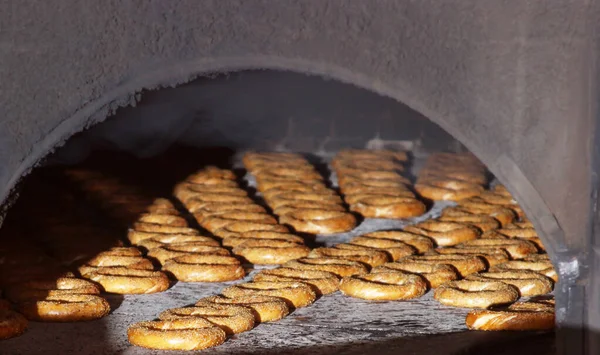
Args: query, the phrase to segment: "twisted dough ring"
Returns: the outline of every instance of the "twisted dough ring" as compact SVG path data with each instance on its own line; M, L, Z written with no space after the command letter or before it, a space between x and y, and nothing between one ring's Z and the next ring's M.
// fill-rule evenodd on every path
M417 250L412 246L404 242L399 240L376 238L371 238L363 236L353 238L348 244L341 244L344 245L350 245L368 248L371 248L384 251L389 255L392 261L396 261L404 257L414 255Z
M327 204L342 204L343 202L341 198L336 194L330 194L312 193L302 192L284 192L286 193L278 194L271 198L264 197L269 206L273 209L298 202L307 202L309 203L318 202L316 203L323 202Z
M424 278L427 283L429 288L436 288L447 282L456 280L460 277L457 271L452 266L445 264L432 264L424 262L401 261L401 262L386 263L372 270L371 273L375 273L389 271L401 271L407 273L411 273L419 275Z
M415 190L422 196L431 200L438 201L444 200L457 201L469 198L480 194L485 190L480 184L468 182L467 181L455 180L444 177L440 177L439 179L431 178L424 179L421 177L414 186Z
M469 329L475 330L492 331L511 330L516 331L539 330L546 330L555 328L555 318L554 305L532 300L525 302L518 302L506 307L496 307L486 310L473 310L466 316L466 324Z
M243 212L236 211L205 217L202 221L198 221L200 225L207 230L212 231L225 227L229 224L237 222L249 222L265 224L277 224L277 220L266 213L256 212Z
M87 321L101 318L107 315L110 311L110 306L105 299L97 295L83 294L67 294L65 295L55 295L46 297L40 300L32 300L19 303L17 307L19 312L30 320L45 322L66 322Z
M94 283L83 279L62 277L55 280L33 280L9 286L5 291L6 297L13 302L20 302L33 299L42 299L48 296L72 294L100 294L100 289Z
M311 287L304 283L298 282L269 282L264 281L260 282L253 282L235 285L226 288L221 292L224 296L232 298L242 296L259 295L263 295L279 297L285 300L289 306L296 308L305 307L313 303L316 298L316 294Z
M493 217L488 215L479 215L466 214L462 215L443 215L436 220L443 222L449 222L464 223L473 226L477 228L482 232L486 232L492 230L500 228L501 226L500 222Z
M191 254L205 254L229 256L230 255L229 251L221 247L206 245L202 242L201 243L189 242L191 243L174 244L170 244L166 246L163 246L152 249L148 252L147 256L158 260L162 265L168 260L179 256Z
M211 304L209 305L198 305L190 307L177 308L166 310L159 314L158 318L161 320L170 320L186 318L203 318L223 329L227 335L236 334L250 330L254 327L255 323L254 315L251 310L242 306L230 304Z
M521 296L536 296L548 294L553 290L553 281L549 278L536 272L525 270L520 270L518 271L488 272L485 273L469 275L466 280L488 281L493 280L500 281L514 286L518 288Z
M293 242L277 240L256 240L248 240L235 247L232 251L235 255L239 255L251 263L256 264L264 264L277 265L282 264L291 260L299 259L308 256L310 250L307 246Z
M188 254L169 259L163 265L162 270L173 275L175 279L184 282L221 282L237 280L245 277L245 271L237 258L230 256L218 255Z
M459 223L449 222L445 222L434 220L427 220L417 224L408 226L404 228L405 231L430 237L434 240L438 246L453 246L468 241L473 240L479 237L480 233L477 229L471 226Z
M500 271L527 270L534 271L550 278L555 282L559 281L558 280L558 276L550 261L545 260L525 259L523 260L512 260L496 266L495 266L489 270L493 272Z
M475 206L466 206L460 205L458 206L445 208L442 212L442 217L456 217L478 215L490 216L498 221L502 227L514 222L516 215L512 210L499 206L485 204Z
M411 233L403 231L378 231L360 235L359 237L378 239L391 240L401 241L405 243L416 249L417 253L421 254L433 248L434 248L434 240L428 237L418 234Z
M330 272L317 270L302 270L283 267L273 269L265 269L254 276L254 281L278 282L282 281L287 282L302 282L307 284L313 288L317 295L324 295L332 293L338 290L340 281L336 275Z
M427 290L427 285L425 280L419 275L407 273L395 270L390 270L364 275L356 275L343 278L340 284L340 291L344 294L352 297L370 300L401 300L415 298L422 296Z
M226 335L225 331L206 320L201 318L187 318L185 319L177 319L165 321L147 321L136 323L129 327L127 333L129 342L134 345L150 349L167 350L200 350L216 346L221 344L226 340Z
M133 230L128 230L128 239L133 245L137 245L141 242L148 239L156 238L160 238L168 236L199 236L199 232L197 230L193 230L193 233L165 233L145 232Z
M216 230L212 232L216 236L223 239L232 236L237 236L242 233L246 232L259 231L267 231L287 233L289 230L288 228L280 224L267 224L247 222L234 222Z
M230 298L222 296L212 296L201 299L195 304L196 306L212 304L227 304L243 306L249 309L253 312L256 322L260 323L277 321L283 318L289 314L290 310L285 301L279 297L260 295L256 295L254 296L239 296L234 298Z
M512 259L520 259L525 257L530 254L534 254L538 251L535 245L525 240L509 239L476 239L478 240L473 240L457 245L457 248L476 248L480 250L489 249L503 249L507 251Z
M168 289L170 285L168 278L165 274L159 271L132 269L125 267L109 267L102 268L85 275L85 277L100 284L105 292L120 294L144 294L162 292Z
M187 227L188 225L186 219L177 215L169 214L146 213L139 216L138 215L137 222L151 223L171 226L178 227Z
M507 304L514 302L519 298L519 290L515 286L497 281L487 281L461 280L459 281L452 281L445 284L436 289L434 293L434 298L439 302L445 305L456 307L475 308L487 308L491 306Z
M434 264L445 264L454 267L462 278L470 274L480 272L486 270L487 267L485 262L481 257L474 255L425 255L421 256L411 256L401 259L400 262L424 262Z
M361 199L350 205L351 210L358 213L367 218L390 218L394 219L403 218L409 218L419 216L425 213L426 209L425 204L413 197L374 196L368 196Z
M359 262L367 265L370 267L376 267L390 261L390 258L386 252L374 249L349 248L351 249L339 248L338 244L336 247L326 248L314 248L309 254L308 258L337 258Z
M290 242L298 244L303 244L305 240L301 237L290 233L277 232L263 231L251 231L242 233L235 236L231 236L227 237L222 240L222 245L226 247L235 247L247 241L251 240L255 240L270 241L268 240Z
M209 202L197 200L191 200L186 203L186 207L196 220L200 221L208 216L221 214L223 213L236 211L245 212L249 212L266 213L265 208L255 203L233 203Z
M320 270L330 272L340 277L348 276L367 273L368 271L367 267L363 264L359 262L350 260L335 258L301 258L303 259L293 260L283 265L285 267L302 270Z
M143 240L138 243L137 247L143 248L144 250L148 251L155 248L172 244L178 245L184 243L203 243L204 245L215 246L220 246L220 243L216 240L212 238L204 236L175 235L174 235L164 235Z
M331 212L331 211L347 213L346 208L340 204L321 202L295 201L273 209L273 213L277 215L280 219L289 214L294 213L298 211L302 211L306 210L311 211L315 210L318 211L326 211Z
M173 226L161 224L141 222L134 222L132 230L139 232L156 233L160 233L164 234L168 233L173 234L180 234L197 235L198 231L195 229L187 227L183 227ZM130 241L134 242L130 237Z
M11 310L5 309L0 309L0 340L5 339L16 337L22 334L26 331L28 324L27 319L20 314Z
M351 213L338 211L313 209L302 209L280 216L280 223L290 225L297 231L314 234L331 234L340 233L352 230L356 225L356 219Z
M510 256L505 250L501 249L487 249L467 248L465 249L450 247L448 248L440 248L432 250L427 254L434 255L475 255L480 257L486 261L488 268L505 262L510 260Z

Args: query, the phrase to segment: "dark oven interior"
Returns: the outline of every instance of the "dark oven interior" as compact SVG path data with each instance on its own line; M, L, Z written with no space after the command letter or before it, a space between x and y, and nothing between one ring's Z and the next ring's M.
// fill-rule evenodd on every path
M20 310L25 301L14 293L15 285L35 278L58 279L54 274L69 271L89 280L86 270L111 248L133 246L146 253L158 271L165 260L156 257L147 245L131 238L131 229L148 217L149 208L160 198L169 199L188 227L231 247L219 232L198 218L196 207L176 187L210 165L235 172L234 183L282 223L281 214L261 188L261 174L250 172L243 155L252 152L300 153L314 167L334 196L344 196L343 210L356 205L349 198L380 193L368 190L352 195L341 189L350 176L371 171L363 183L393 183L379 194L391 199L400 188L392 177L388 165L352 156L350 172L336 168L336 162L343 153L353 150L407 152L409 157L395 159L402 182L427 208L406 218L366 218L354 209L357 225L330 235L289 227L311 249L347 244L370 232L411 229L407 226L436 219L462 202L423 197L415 182L427 180L428 159L442 152L468 158L468 149L432 121L401 103L354 86L316 76L278 71L244 71L206 76L175 88L143 92L137 106L122 108L105 121L73 136L20 184L18 200L9 211L0 233L4 261L0 273L6 294ZM432 288L424 296L402 301L378 302L349 297L339 292L322 296L308 308L298 308L280 322L264 323L247 332L232 337L212 351L228 353L395 353L401 350L419 353L515 353L550 353L555 351L553 331L521 332L470 332L464 322L469 308L444 306L434 299ZM219 294L224 288L238 282L187 282L170 273L172 286L162 292L137 295L114 291L100 294L110 303L111 313L95 321L68 323L31 322L25 334L1 344L7 353L146 353L145 349L131 346L127 340L127 328L136 322L154 319L164 310L192 305L200 299ZM505 190L498 190L501 182L486 169L481 191L469 192L468 199L509 212L513 219L499 223L491 212L466 213L479 220L446 217L452 228L468 226L484 237L508 238L503 233L534 248L527 253L546 255L544 246L522 209ZM237 253L246 270L245 282L251 280L259 271L276 265L259 265ZM485 270L510 259L526 258L501 251L486 249L501 260L489 262L484 256ZM301 208L322 210L320 199L329 196L318 190L319 199ZM480 172L476 159L466 163L466 173ZM303 181L302 169L285 178L292 182ZM432 170L453 168L453 160L444 160ZM440 254L412 248L408 254ZM439 241L439 246L452 248L459 243ZM172 215L159 207L153 214ZM260 173L277 173L277 166ZM537 275L553 285L550 277ZM552 295L551 288L538 293ZM470 191L466 186L458 186L459 191ZM399 258L390 253L388 262ZM452 181L464 182L460 176ZM528 293L520 301L531 298Z

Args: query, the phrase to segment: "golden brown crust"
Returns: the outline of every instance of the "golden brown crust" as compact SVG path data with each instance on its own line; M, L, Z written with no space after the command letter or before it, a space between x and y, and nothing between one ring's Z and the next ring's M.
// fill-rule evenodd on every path
M282 266L302 270L320 270L330 272L340 277L342 277L367 273L368 271L367 267L362 263L356 261L334 258L321 257L319 258L304 258L288 262Z
M391 270L401 271L407 273L411 273L419 275L423 277L427 283L429 288L436 288L445 283L456 280L460 277L459 274L454 267L446 264L433 264L422 262L401 261L399 262L387 263L373 269L371 273L383 272Z
M395 231L392 230L388 231L378 231L364 234L359 237L365 237L379 239L385 239L401 241L415 248L419 254L426 252L434 247L434 241L429 237L404 231Z
M472 330L495 331L504 331L508 330L517 331L548 330L553 329L555 325L555 317L554 306L538 302L517 302L508 307L497 307L487 310L473 310L466 316L466 324L468 328Z
M259 281L278 282L282 281L287 282L302 282L307 284L313 288L317 295L324 295L332 293L338 290L340 281L338 277L334 274L326 271L312 270L302 270L283 267L273 269L265 269L254 276L254 281Z
M413 197L398 197L379 195L374 195L372 196L364 197L350 205L350 210L358 213L367 218L380 218L395 219L416 217L426 213L426 206L420 201Z
M416 254L417 250L412 246L402 241L389 239L376 238L372 238L361 236L353 238L348 244L340 244L342 245L346 245L369 248L385 251L393 262L404 257Z
M225 237L222 241L222 245L226 247L235 247L249 240L266 240L283 241L295 243L300 244L304 244L304 239L301 237L294 234L281 232L259 231L251 231L249 232L241 233L234 236Z
M130 269L125 267L105 267L89 273L84 277L100 284L105 292L121 294L144 294L162 292L168 289L170 285L168 278L164 273L157 271Z
M67 277L54 280L34 280L12 285L4 290L6 297L15 303L33 299L42 299L48 296L72 294L99 294L100 290L97 285L89 281L77 278L65 278Z
M503 226L513 223L517 216L512 210L499 206L487 204L475 206L464 206L460 205L458 206L445 208L442 212L442 216L454 217L454 216L477 215L482 215L489 216L495 219Z
M427 291L427 285L425 280L419 275L406 273L398 271L389 270L365 275L357 275L343 278L340 284L340 291L344 294L353 297L370 300L399 300L410 299L420 297Z
M505 250L501 249L491 249L463 248L465 249L450 247L448 248L439 248L432 250L428 253L432 255L476 255L480 257L486 261L488 268L505 262L510 260L510 255Z
M310 250L307 246L293 242L277 240L258 240L248 240L235 247L232 251L234 254L242 257L249 262L254 264L275 265L282 264L291 260L299 259L305 257L309 254Z
M268 231L285 233L290 232L288 228L280 224L267 224L247 222L235 222L225 226L214 231L213 232L214 235L220 238L226 238L230 236L237 236L241 234L246 232L261 231Z
M226 335L225 331L206 320L201 318L189 318L187 319L178 319L166 321L148 321L136 323L130 326L127 333L129 342L134 345L150 349L167 350L200 350L216 346L221 344L226 340Z
M475 227L459 223L451 222L444 222L436 220L427 220L416 224L405 227L404 230L411 233L424 235L433 239L438 246L453 246L468 241L473 240L479 237L480 233Z
M356 218L350 213L346 212L312 209L305 209L291 212L280 216L280 223L289 225L297 231L312 234L332 234L346 232L352 230L356 225Z
M488 281L493 280L500 281L514 286L518 288L521 296L528 296L526 297L544 295L550 293L553 288L553 282L550 278L535 272L524 270L516 270L512 271L485 272L485 273L469 275L466 280Z
M305 307L313 303L316 299L316 294L311 287L304 283L300 282L250 282L227 287L222 292L223 295L232 298L240 296L261 295L280 297L287 301L289 306L296 308Z
M446 283L435 290L434 297L437 301L445 305L456 307L475 308L487 308L491 306L509 304L516 301L519 297L519 291L515 286L497 281L485 281L461 280Z
M49 296L41 300L33 300L22 302L17 305L18 311L30 320L45 322L66 322L87 321L101 318L107 315L110 311L110 306L106 300L98 295L80 294L70 294L68 295L61 295Z
M222 255L226 256L230 255L229 251L222 247L207 245L201 241L200 243L194 242L170 244L162 246L149 250L147 256L156 259L160 264L164 264L168 260L175 257L186 255L191 255L195 254L198 255L202 254L207 255Z
M422 256L411 256L401 259L400 262L423 262L433 264L444 264L449 265L455 268L461 277L466 277L467 275L483 271L487 268L485 261L480 257L476 255L424 255Z
M285 301L278 297L259 295L254 296L239 296L234 298L230 298L222 296L212 296L205 298L199 300L195 305L218 304L232 304L242 306L248 308L254 313L255 321L258 323L278 321L289 314L290 310Z
M438 201L444 200L455 201L463 200L481 194L484 190L481 185L474 183L446 178L431 178L423 179L421 176L414 187L415 189L421 196L431 200Z
M508 252L512 259L520 259L525 257L528 255L537 253L537 249L535 245L525 240L511 239L476 239L478 240L473 240L457 245L457 248L476 248L483 250L487 248L492 249L503 249Z
M375 267L383 264L391 260L387 253L383 251L375 249L359 248L338 248L339 246L334 247L314 248L309 254L308 258L336 258L360 262L369 266L370 267Z
M277 220L273 217L265 213L247 212L231 212L214 216L210 216L198 222L202 227L209 231L213 231L225 227L229 224L237 222L248 222L266 224L277 224Z
M221 282L237 280L245 277L245 271L240 262L235 257L219 255L197 255L189 254L173 258L166 261L162 268L162 270L170 274L176 279L183 282Z
M161 320L169 320L193 318L202 318L216 325L225 331L226 334L231 335L241 333L249 330L253 328L255 324L254 314L247 308L242 306L230 304L208 304L206 305L198 305L190 307L177 308L166 310L159 314L158 318Z

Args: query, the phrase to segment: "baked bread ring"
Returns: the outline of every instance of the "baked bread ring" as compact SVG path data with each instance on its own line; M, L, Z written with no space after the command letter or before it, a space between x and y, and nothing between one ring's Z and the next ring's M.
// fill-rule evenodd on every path
M485 235L482 235L482 238L495 238L493 237L487 237L486 235L499 234L505 238L525 238L523 239L539 237L534 228L520 228L509 225L504 228L502 228L487 232Z
M215 216L211 216L203 219L199 224L204 228L209 231L213 231L226 226L229 224L236 222L248 222L266 224L277 224L277 220L273 217L265 213L237 212L231 212L229 213L223 214Z
M159 314L158 318L161 320L170 320L186 318L203 318L223 329L227 335L231 335L241 333L252 329L255 324L254 314L248 308L241 306L229 304L212 304L210 305L198 305L190 307L177 308L166 310Z
M433 239L438 246L453 246L468 241L473 240L479 237L480 233L475 227L459 223L449 222L445 222L434 220L427 220L416 224L405 227L404 230L411 233L424 235Z
M303 259L293 260L283 265L283 267L291 268L301 270L320 270L330 272L340 277L342 277L367 273L368 271L367 267L362 263L355 261L336 258L301 258Z
M267 203L272 209L276 209L280 207L292 205L296 202L309 202L307 203L319 202L329 204L343 204L342 200L339 196L330 194L310 193L289 192L287 193L279 194L272 198L265 199Z
M302 172L308 171L309 172L314 172L315 170L314 166L307 161L297 162L288 162L284 160L279 160L279 161L267 163L266 162L260 163L252 167L252 169L248 169L249 172L254 175L261 175L265 173L276 170L281 169L285 169L294 170ZM277 175L287 176L285 171ZM292 173L287 173L288 175Z
M476 196L482 193L484 189L481 185L464 181L456 180L449 178L429 179L430 178L424 179L421 176L414 186L415 190L423 197L436 201L446 200L453 201L457 201Z
M277 152L248 152L243 156L242 161L243 164L246 169L250 170L259 165L274 164L280 163L297 164L305 164L307 161L302 155L297 153Z
M288 304L288 306L296 308L305 307L313 303L316 299L316 294L311 287L304 283L300 282L250 282L227 287L221 292L224 296L232 298L243 296L260 295L273 296L283 298Z
M166 236L199 236L199 231L192 229L193 232L177 233L166 233L146 232L129 229L128 232L128 239L133 245L137 245L143 240L154 238L160 238Z
M165 321L147 321L135 323L129 327L127 333L129 342L134 345L150 349L167 350L182 350L186 351L195 350L200 350L216 346L221 344L226 340L226 335L225 331L206 320L201 318L187 318Z
M184 206L188 207L188 205L192 206L203 203L209 203L213 202L220 203L225 203L230 202L233 200L246 200L248 196L247 192L237 187L220 187L196 185L185 184L177 187L174 191L174 196L183 203ZM232 198L218 199L215 201L217 194L230 197ZM201 198L209 193L209 198L206 199Z
M472 330L493 331L521 331L544 330L549 330L555 328L555 314L553 305L532 301L518 302L506 307L498 307L487 310L473 310L466 316L466 324L468 328Z
M478 240L473 240L457 245L457 248L476 248L483 250L487 248L494 249L504 249L509 253L512 259L521 259L528 255L537 253L537 249L534 244L524 240L512 239L476 239Z
M201 183L208 179L216 179L235 180L236 176L234 172L230 170L226 169L222 169L215 166L207 166L196 172L188 176L185 180L196 183Z
M256 177L257 183L258 181L259 185L261 180L308 180L322 181L323 177L315 170L309 168L305 166L301 166L297 168L289 166L285 167L275 167L277 166L257 172L256 169L253 173Z
M49 296L41 300L33 300L22 302L17 305L18 311L30 320L44 322L67 322L86 321L98 319L107 315L110 311L110 305L104 298L97 295L83 294L68 294L66 295L59 295Z
M453 215L440 216L442 217L437 218L438 221L447 222L452 222L468 224L477 228L482 232L486 232L492 230L497 229L501 227L500 222L494 218L490 216L486 215L463 215L461 216Z
M367 218L386 218L390 219L409 218L419 216L426 212L426 206L420 201L412 197L395 197L381 195L383 196L371 196L363 198L356 202L350 205L350 210L358 213Z
M558 279L558 276L550 261L538 260L533 260L515 260L509 261L499 265L497 265L490 269L491 272L503 271L524 270L528 270L536 272L548 277L557 283Z
M5 296L15 303L33 299L42 299L48 296L71 294L99 294L100 290L96 284L86 280L75 278L68 278L65 277L54 280L33 280L9 286L5 291Z
M265 240L282 241L295 243L300 244L304 244L304 240L302 237L289 233L276 232L264 231L250 231L233 236L227 237L222 240L222 245L225 247L235 247L249 240Z
M232 251L234 254L242 257L249 262L253 264L272 265L277 265L282 264L291 260L299 259L308 256L310 250L307 246L293 242L277 240L265 240L255 239L253 240L248 240L235 247Z
M5 309L0 309L0 340L7 339L19 336L25 332L28 326L28 320L20 314L11 310Z
M458 206L445 208L442 212L442 216L453 217L472 215L484 215L489 216L495 219L503 226L513 223L517 215L512 210L499 206L485 204L476 207L474 206Z
M392 261L395 261L407 256L414 255L417 249L402 241L389 239L376 238L372 238L361 236L353 238L348 244L340 244L337 246L343 245L345 246L350 245L368 248L372 248L386 252Z
M237 280L245 277L245 271L237 258L230 256L218 255L188 254L169 259L163 265L162 270L171 274L176 279L183 282L221 282Z
M285 301L279 297L259 295L254 296L240 296L233 298L229 298L222 296L212 296L201 299L196 303L196 306L211 304L230 304L243 306L249 309L253 312L255 320L258 323L278 321L288 315L290 311Z
M289 225L299 232L314 234L331 234L347 232L353 229L356 225L356 219L351 213L327 210L311 209L304 209L291 212L280 216L280 223Z
M515 286L497 281L487 281L461 280L459 281L452 281L438 287L434 293L434 298L442 304L455 307L474 308L487 308L493 306L509 304L515 302L519 297L519 290Z
M314 270L303 270L284 267L273 269L265 269L255 275L254 281L279 282L302 282L311 286L318 296L329 294L338 290L340 281L338 277L334 274L326 271Z
M186 227L188 226L187 222L184 218L179 216L166 214L161 214L147 213L139 216L137 219L138 222L151 223L166 225L178 227Z
M407 189L372 188L363 191L350 194L344 196L344 201L350 205L358 203L362 200L374 197L385 197L406 198L410 198L415 199L416 195L411 191Z
M170 286L169 279L164 273L157 271L130 269L126 267L107 267L96 270L85 275L86 278L96 282L101 285L104 291L109 293L124 294L146 294L166 291Z
M365 234L361 235L360 237L389 240L395 240L403 242L413 247L417 250L417 253L421 254L429 250L434 248L434 241L430 238L419 234L415 234L403 231L387 230L389 231L378 231Z
M406 180L405 182L390 180L353 180L347 179L339 184L340 192L344 195L350 195L363 192L370 189L381 188L391 188L401 190L406 190L408 182Z
M490 267L503 263L510 260L510 255L505 250L501 249L484 249L480 250L476 248L465 248L465 249L449 247L450 248L440 248L429 251L433 255L474 255L478 256L482 258L487 262L487 266Z
M149 270L153 270L154 267L151 261L141 256L121 256L106 254L104 255L99 255L86 262L85 264L78 267L79 274L83 275L102 267L110 267L121 266L134 269Z
M232 211L266 213L265 208L255 203L230 203L208 202L197 200L191 200L186 203L186 207L190 213L192 213L196 220L201 220L206 216L218 214Z
M247 222L235 222L227 225L212 232L214 235L222 239L228 237L233 236L237 236L242 233L256 231L268 231L285 233L290 232L288 228L280 224L267 224Z
M133 224L133 230L140 232L156 233L160 233L164 234L167 233L174 234L178 234L197 235L198 231L192 228L186 227L181 227L152 223L141 222L137 222Z
M424 262L417 262L405 261L403 262L399 262L387 263L373 269L371 273L385 272L390 271L400 271L419 275L424 278L427 283L428 288L436 288L447 282L457 280L460 276L453 266L445 264L432 264Z
M313 210L341 212L347 212L346 208L339 204L332 204L324 202L315 202L299 201L295 201L295 202L281 206L277 208L273 209L273 213L280 217L280 218L294 212L305 210Z
M287 185L283 185L263 191L261 193L263 197L266 201L272 200L289 193L297 193L318 194L328 196L337 196L336 192L328 188L322 184L310 184L312 185L291 183Z
M370 267L376 267L390 261L390 258L386 252L380 250L364 248L359 248L341 249L338 244L336 247L320 248L316 248L309 252L308 258L337 258L355 261L368 265Z
M227 195L219 193L199 193L194 196L194 200L211 203L234 203L238 204L253 203L253 201L250 197L246 196Z
M398 262L424 262L432 264L446 264L455 268L461 277L466 277L467 275L483 271L487 268L486 264L482 258L476 255L425 255L421 256L410 256L402 259Z
M148 251L152 249L173 244L177 245L185 243L193 243L197 245L203 244L210 246L220 246L220 243L216 240L212 238L204 236L173 235L167 235L169 234L161 236L143 240L139 242L136 246L145 250Z
M344 294L352 297L370 300L402 300L420 297L427 291L427 285L425 280L419 275L390 270L364 275L358 275L346 277L341 280L340 286L340 291Z
M518 288L521 296L526 297L544 295L552 292L553 286L553 281L549 278L536 272L525 270L513 271L491 272L469 275L466 280L488 281L492 280L499 281L512 285Z
M257 183L257 190L262 193L266 191L279 188L290 188L293 186L308 186L314 189L319 190L326 188L326 187L322 181L310 180L303 181L299 180L284 180L279 179L275 180L261 180L259 185Z
M203 243L188 242L188 243L169 244L169 245L159 247L152 249L148 252L147 256L156 259L160 264L164 264L168 260L172 258L184 255L216 255L229 256L230 254L228 250L224 248L215 246L210 246Z

